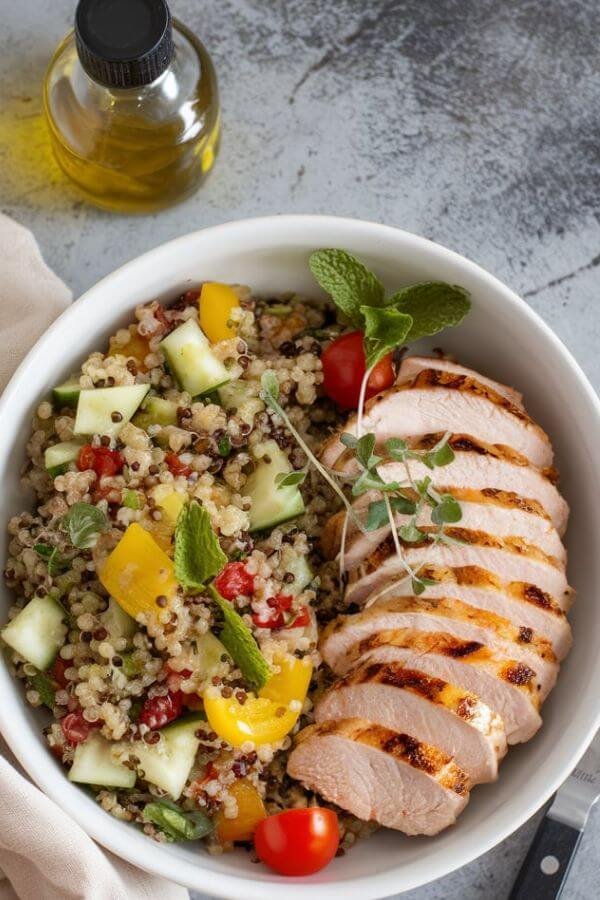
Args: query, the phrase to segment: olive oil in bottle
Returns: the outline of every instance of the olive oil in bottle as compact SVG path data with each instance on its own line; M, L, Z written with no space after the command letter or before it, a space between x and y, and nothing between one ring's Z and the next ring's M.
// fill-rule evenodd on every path
M59 45L48 69L44 92L45 109L54 153L61 168L93 204L115 211L144 213L154 211L177 202L194 193L212 167L219 144L219 104L216 77L210 57L201 42L182 24L172 19L166 0L79 0L74 29Z

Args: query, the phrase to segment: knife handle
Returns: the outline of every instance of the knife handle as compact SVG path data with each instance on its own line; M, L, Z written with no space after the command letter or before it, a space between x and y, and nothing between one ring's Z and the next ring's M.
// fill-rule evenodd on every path
M520 870L508 900L553 900L558 897L567 877L570 866L583 832L570 826L545 816L539 826L527 855Z

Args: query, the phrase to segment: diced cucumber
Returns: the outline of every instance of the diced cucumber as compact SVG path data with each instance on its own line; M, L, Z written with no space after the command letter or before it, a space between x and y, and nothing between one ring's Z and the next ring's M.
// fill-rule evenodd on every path
M160 345L169 366L182 390L188 391L193 397L210 392L231 380L227 369L211 350L208 340L196 322L190 319L165 337Z
M77 459L82 443L75 441L67 441L52 445L45 450L44 457L44 461L45 467L49 474L54 477L67 471L69 464Z
M64 640L65 628L62 623L65 617L65 609L48 595L41 597L34 597L24 608L2 631L3 640L26 660L42 671L47 670L55 659L56 655Z
M253 425L255 415L265 410L265 405L258 395L260 389L259 382L235 380L219 388L218 393L221 405L226 409L236 409L239 417L247 424Z
M101 614L100 618L104 626L108 631L112 639L124 638L128 640L132 638L137 630L137 625L134 619L126 613L112 597L108 601L107 610Z
M76 408L81 389L79 383L79 376L74 375L62 384L55 387L52 393L54 403L59 408L67 407Z
M96 434L101 435L116 436L124 425L129 421L140 405L147 393L150 386L146 384L134 384L105 388L100 388L89 390L82 390L79 397L74 431L76 434L91 435ZM113 420L118 417L118 421Z
M120 744L120 749L129 750L139 759L138 772L144 779L167 792L176 801L181 795L195 760L197 750L200 743L194 732L205 722L202 716L194 714L185 717L160 730L161 739L157 744L149 745L141 741L130 744Z
M154 396L149 396L140 410L135 415L133 422L137 427L147 430L150 425L168 426L177 424L177 405L175 402Z
M115 745L98 734L93 734L83 742L78 744L75 751L73 763L68 775L70 781L104 787L133 788L137 778L136 772L128 768L122 763L115 759L112 752Z
M256 468L247 479L244 489L244 494L250 496L252 504L249 514L250 522L250 531L264 530L301 515L304 511L304 503L298 486L291 485L279 488L275 478L282 473L286 474L292 471L292 467L286 455L272 439L255 446L253 452L257 460Z
M223 665L222 656L230 657L225 647L217 637L209 631L196 640L196 654L194 655L195 669L195 673L200 675L203 679L209 679L214 675L221 671Z
M285 592L294 596L302 592L313 579L314 575L305 556L299 556L289 544L284 544L281 551L280 567L286 571L294 575L294 581L285 585Z

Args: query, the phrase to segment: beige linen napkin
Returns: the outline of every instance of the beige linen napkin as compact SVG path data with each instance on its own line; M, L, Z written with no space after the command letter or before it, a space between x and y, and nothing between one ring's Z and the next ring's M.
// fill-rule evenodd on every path
M187 890L141 871L104 851L87 836L85 832L24 776L6 746L0 739L0 900L18 897L22 900L190 900ZM0 213L0 339L3 351L0 357L0 391L4 388L14 369L35 341L71 300L71 293L58 277L45 265L35 240L29 231Z

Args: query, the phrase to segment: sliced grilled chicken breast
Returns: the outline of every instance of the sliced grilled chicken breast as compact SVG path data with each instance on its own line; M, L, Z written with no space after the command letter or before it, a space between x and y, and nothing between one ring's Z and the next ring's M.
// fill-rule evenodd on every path
M357 716L402 733L409 730L421 740L438 748L453 758L457 765L466 772L473 784L492 781L497 778L499 760L507 753L506 735L501 718L474 694L437 677L432 677L422 670L405 667L401 661L381 662L374 660L356 666L321 698L315 710L316 723Z
M288 774L329 801L338 805L364 821L374 821L410 835L433 835L452 824L468 802L470 786L468 777L447 754L407 734L399 733L358 718L326 722L306 728L297 737L297 743L288 760Z
M359 613L336 617L323 631L319 648L325 662L338 674L344 674L352 662L351 649L361 641L379 632L406 629L427 632L444 632L461 640L481 643L497 654L524 664L536 673L535 688L543 701L556 682L558 664L551 645L531 630L518 628L506 619L493 613L467 605L451 597L428 599L422 596L397 596L392 594L387 598L383 598Z
M489 570L505 581L516 581L530 584L551 595L562 609L569 609L573 593L567 582L564 567L556 560L516 538L502 539L489 534L449 526L444 532L448 537L462 543L448 545L440 543L434 546L428 543L404 545L403 558L417 574L421 564L444 567L473 566ZM402 577L406 570L390 536L357 568L351 573L345 597L347 603L363 604L366 598L392 579Z
M520 630L533 632L550 643L558 660L562 660L570 650L572 643L572 632L565 613L553 598L536 587L522 582L504 582L496 575L484 569L468 566L452 568L425 566L421 571L421 576L428 581L421 596L433 600L451 596L471 606L482 609L506 618ZM394 585L387 596L411 596L413 592L409 580Z
M399 664L410 670L419 670L434 678L438 678L477 695L488 707L502 719L509 745L526 741L534 735L541 725L539 692L535 682L535 672L523 663L500 656L479 642L460 640L445 632L421 632L408 629L378 632L357 643L350 651L350 660L370 665L376 663ZM457 762L473 778L468 765L462 763L457 755ZM381 719L377 713L376 720L381 724L389 724ZM438 739L437 744L442 749L448 748ZM357 706L356 714L363 715ZM316 715L319 722L320 706ZM419 730L420 737L428 738Z
M505 397L517 406L523 408L522 395L513 388L495 381L472 370L448 359L416 356L411 356L403 358L396 381L398 385L410 382L422 371L429 369L433 369L473 378Z
M451 494L460 503L462 515L459 527L474 531L484 531L502 538L515 537L539 549L547 555L555 557L562 565L566 565L566 551L557 531L546 517L529 510L527 501L512 494L496 491L491 498L480 491L443 487L443 492ZM374 531L364 533L350 517L347 527L344 556L344 570L349 571L355 568L389 536L391 529L389 523ZM346 511L339 511L324 524L321 540L323 551L328 558L333 559L340 551ZM364 524L371 499L374 495L369 492L369 496L364 495L352 504L357 517ZM421 527L431 525L431 506L422 507L416 524ZM398 513L394 518L398 528L408 523L412 517Z
M521 497L524 511L549 518L561 536L565 531L569 510L566 502L559 492L554 482L556 473L552 470L544 471L528 464L524 457L505 447L485 443L465 435L453 435L448 441L455 454L455 459L448 465L432 470L417 459L408 462L411 477L415 482L429 475L435 488L441 491L447 488L478 491L491 501L496 497L505 502L511 501L500 492L513 495L512 502L516 507ZM378 472L385 482L397 481L404 484L407 480L407 472L404 463L388 461L378 465ZM336 470L345 474L357 473L357 463L353 453L344 451L335 464ZM431 438L437 438L437 434L415 444L417 449L424 449L431 445Z
M468 434L487 442L507 445L526 457L532 464L541 468L551 466L553 457L552 447L546 434L525 412L505 397L473 378L432 369L420 371L411 383L394 387L377 395L366 404L363 420L363 432L375 432L380 442L393 438L413 437L439 431ZM340 440L341 431L325 442L320 457L326 465L333 466L344 448ZM357 415L350 417L343 430L356 435Z

